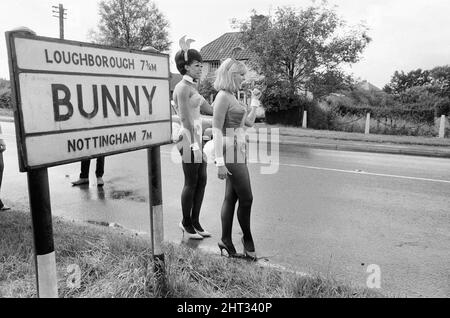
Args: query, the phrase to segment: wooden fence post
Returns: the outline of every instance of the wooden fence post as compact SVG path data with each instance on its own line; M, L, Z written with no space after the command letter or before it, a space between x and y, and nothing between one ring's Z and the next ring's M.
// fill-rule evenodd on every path
M446 117L445 115L441 115L440 125L439 132L439 138L445 138L445 131Z
M365 128L365 134L370 134L370 113L367 113Z
M307 112L306 109L303 113L302 128L307 128Z

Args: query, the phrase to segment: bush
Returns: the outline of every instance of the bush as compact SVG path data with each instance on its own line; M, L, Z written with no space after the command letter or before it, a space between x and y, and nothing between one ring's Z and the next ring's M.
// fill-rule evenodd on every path
M285 97L280 97L276 100L273 96L270 100L266 96L262 102L266 110L265 116L267 124L281 124L291 126L301 126L302 124L304 111L306 110L308 114L307 123L307 127L318 129L327 129L330 121L330 114L325 111L324 109L320 108L317 102L313 100L309 100L299 97L290 99Z
M11 95L10 91L8 91L0 95L0 108L12 109Z
M201 81L198 87L198 90L201 95L208 101L210 101L210 97L212 94L214 98L214 100L218 92L214 89L213 84L210 80L206 79L205 80Z
M332 129L333 122L334 122L337 115L336 113L326 108L321 106L321 104L314 102L309 105L307 111L308 111L307 116L308 116L307 121L307 127L314 129L320 129L327 130Z
M266 122L269 124L281 124L291 126L299 126L301 125L302 115L299 108L291 108L287 110L277 111L266 111L265 116Z
M435 117L441 117L442 115L449 116L450 114L450 99L444 98L443 98L437 102L436 103L434 107Z
M5 108L10 109L12 108L11 99L10 82L6 80L2 79L0 79L0 108Z
M326 101L329 107L340 116L352 115L355 116L365 117L367 113L371 113L371 118L382 120L405 120L418 123L426 123L431 124L434 122L435 112L434 105L430 102L426 103L417 99L409 99L402 103L398 101L394 101L393 104L389 103L389 106L376 106L368 104L356 104L353 99L346 96L330 96Z

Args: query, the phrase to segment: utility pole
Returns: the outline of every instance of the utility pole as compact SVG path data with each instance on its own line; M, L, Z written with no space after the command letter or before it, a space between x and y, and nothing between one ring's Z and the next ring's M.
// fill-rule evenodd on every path
M58 15L53 15L53 17L59 18L59 19L60 39L64 39L64 19L68 19L66 18L67 12L66 14L67 9L64 9L63 5L61 4L58 5L60 6L52 6L53 9L52 12Z

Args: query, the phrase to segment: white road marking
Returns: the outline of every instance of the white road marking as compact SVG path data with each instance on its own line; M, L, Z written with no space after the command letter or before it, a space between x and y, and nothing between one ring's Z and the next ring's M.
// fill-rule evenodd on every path
M396 175L377 173L368 172L362 171L348 170L329 168L310 166L294 164L284 164L280 163L280 166L286 166L300 168L320 170L339 172L363 175L367 175L394 178L412 180L423 181L446 183L450 184L450 180L435 179L407 176Z

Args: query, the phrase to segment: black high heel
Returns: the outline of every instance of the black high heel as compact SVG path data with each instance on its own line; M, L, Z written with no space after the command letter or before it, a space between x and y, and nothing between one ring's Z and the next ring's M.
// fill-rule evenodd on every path
M255 251L248 251L245 246L244 240L243 236L241 239L243 246L243 253L245 258L255 262L258 260L257 256Z
M237 257L237 253L233 245L229 246L222 242L224 241L219 241L221 242L218 242L218 247L220 248L221 256L223 256L223 250L227 251L228 257Z

